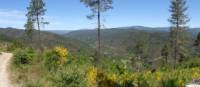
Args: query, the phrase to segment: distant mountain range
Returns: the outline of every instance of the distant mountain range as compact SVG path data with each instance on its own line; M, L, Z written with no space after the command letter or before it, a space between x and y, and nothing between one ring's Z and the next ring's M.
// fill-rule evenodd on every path
M170 28L168 27L152 27L138 26L130 26L128 27L124 27L110 28L104 29L102 30L116 29L131 29L138 30L142 30L150 32L160 31L164 31L168 32ZM76 30L42 30L45 31L56 34L62 35L67 34L71 32L78 31L82 31L93 30L95 29L80 29ZM200 32L200 28L190 28L187 30L193 34L198 34L196 33ZM9 27L6 29L14 29L16 28ZM5 29L7 28L2 28Z
M159 27L155 28L139 26L134 26L130 27L122 27L118 28L102 29L101 33L102 53L103 51L105 55L111 55L117 57L124 57L128 55L130 54L128 53L133 53L135 49L135 46L141 41L148 45L147 46L146 48L147 53L146 55L150 58L155 58L160 56L160 52L164 44L168 43L169 32L169 28L167 27ZM95 48L97 39L97 31L95 30L78 30L76 31L72 31L68 33L63 35L64 36L73 39L79 40L88 44L93 48ZM196 36L197 33L200 32L200 28L192 28L187 30L190 32L191 32L192 37L191 38ZM194 41L190 41L192 45L192 43ZM194 39L189 39L191 40L195 39L193 38Z
M169 34L169 28L167 27L159 27L151 28L153 27L136 26L132 26L130 27L122 27L116 28L102 29L101 33L102 45L102 50L103 54L113 57L127 57L131 52L132 54L135 50L135 46L141 41L148 45L147 46L146 48L147 53L146 55L150 58L155 58L160 56L160 52L162 48L163 45L167 43ZM53 30L43 31L42 33L43 37L44 45L52 45L50 46L61 44L73 50L80 51L87 50L91 52L92 53L96 46L97 32L95 29L91 30L92 29L82 29L80 30ZM3 28L5 29L0 29L0 40L2 36L5 37L12 39L25 37L24 34L24 30L20 30L12 28ZM200 32L200 28L192 28L187 31L191 32L192 38L190 42L193 43L194 37L195 36ZM37 39L37 34L35 34L35 39ZM7 39L2 39L5 40Z
M57 34L61 35L66 34L75 30L44 30L46 31Z
M170 28L168 27L152 27L138 26L130 26L128 27L124 27L112 28L104 29L102 30L106 30L113 29L111 30L116 29L126 29L124 30L131 29L138 30L142 30L150 32L163 31L168 32ZM95 30L93 29L81 29L79 30L46 30L46 31L57 34L61 35L70 33L71 32L78 31L82 31ZM189 29L188 30L188 31L195 35L199 32L200 32L200 28L191 28Z

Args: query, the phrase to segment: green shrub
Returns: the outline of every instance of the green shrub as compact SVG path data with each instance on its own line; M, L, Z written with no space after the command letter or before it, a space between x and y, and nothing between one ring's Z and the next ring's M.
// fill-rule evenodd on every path
M8 51L14 51L20 49L24 49L25 46L22 40L14 40L13 43L9 44L7 48Z
M12 64L15 64L17 66L29 64L31 64L33 60L34 56L35 58L35 53L32 49L28 49L22 50L23 49L15 51L12 62L14 63Z
M180 68L189 68L200 67L200 58L192 58L186 61L180 65Z
M85 72L81 69L77 67L73 66L65 66L67 67L62 67L56 70L57 71L52 70L50 74L49 72L50 75L48 81L49 79L51 80L53 85L51 86L54 87L88 87L86 83L85 74ZM52 75L53 73L53 77Z
M161 84L162 82L162 87L179 87L176 82L178 81L175 79L168 79L166 80L162 80Z
M62 47L55 47L54 49L46 53L45 61L45 65L46 65L48 69L58 67L56 66L61 66L65 64L68 60L69 56L69 52L66 48Z
M57 79L55 80L55 84L56 86L54 87L85 87L86 85L84 81L83 83L83 78L85 77L83 77L78 73L65 73L61 72Z
M143 76L140 76L138 79L138 84L137 82L138 87L150 87L149 84L148 85L146 78L145 80Z
M45 61L44 59L45 64L45 68L46 67L49 69L51 69L57 66L57 62L59 58L57 55L52 52L47 52L45 55Z
M35 82L29 81L26 82L26 84L25 82L23 87L43 87L39 82L33 83Z

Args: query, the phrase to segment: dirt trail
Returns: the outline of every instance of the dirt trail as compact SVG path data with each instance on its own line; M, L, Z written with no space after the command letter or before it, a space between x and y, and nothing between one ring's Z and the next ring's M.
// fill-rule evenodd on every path
M1 54L0 55L0 87L12 87L10 82L8 73L7 68L7 67L9 63L10 58L11 60L12 54L10 53L3 53Z

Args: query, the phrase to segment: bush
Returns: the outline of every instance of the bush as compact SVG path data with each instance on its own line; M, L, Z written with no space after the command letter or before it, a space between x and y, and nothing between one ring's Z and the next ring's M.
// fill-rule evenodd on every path
M164 80L160 83L162 83L162 87L181 87L179 86L178 86L176 82L178 80L174 79L167 79L169 80Z
M180 68L189 68L200 67L200 58L190 58L190 59L180 65Z
M82 76L81 74L77 72L70 73L68 72L66 73L62 71L59 73L57 73L57 76L54 81L55 85L55 87L86 87L86 83L85 85L83 74Z
M20 49L24 49L25 46L24 45L23 41L19 40L14 40L13 43L9 44L7 48L8 51L12 51Z
M67 61L69 56L69 52L67 48L61 47L55 47L54 49L46 53L45 64L48 68L59 66L60 66L64 65Z
M59 70L57 67L57 70L50 70L48 73L46 81L50 81L50 82L52 85L46 87L88 87L86 83L85 75L85 71L81 68L73 65L68 65L70 66L60 67L59 66Z
M14 54L13 59L12 63L13 61L13 65L14 64L17 66L29 64L31 64L33 59L35 56L35 52L31 49L26 49L24 50L17 50Z
M117 78L115 74L108 75L101 70L98 69L94 67L91 67L88 71L86 75L87 80L89 87L119 87L121 86L117 83L116 79L117 81Z

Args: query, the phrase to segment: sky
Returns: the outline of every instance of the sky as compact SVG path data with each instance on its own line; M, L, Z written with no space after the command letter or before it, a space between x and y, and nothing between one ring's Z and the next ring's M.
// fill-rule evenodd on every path
M169 8L170 4L170 0L113 0L113 5L114 9L110 10L107 12L103 13L102 17L102 21L104 25L104 28L125 27L128 26L137 26L158 27L166 27L170 26L168 19L170 16ZM80 0L44 0L46 4L46 9L47 9L45 17L45 21L47 21L51 23L43 28L46 30L67 30L88 29L92 29L96 27L96 21L94 20L89 20L85 17L91 13L90 9L86 7L81 2L80 4ZM6 28L7 27L11 27L23 29L26 22L26 17L25 15L27 11L27 9L26 9L29 4L30 0L1 0L0 7L0 27ZM187 13L191 19L191 20L188 24L188 26L193 27L200 27L200 9L199 11L200 5L200 0L186 0L188 1L187 5L189 8L187 12Z

